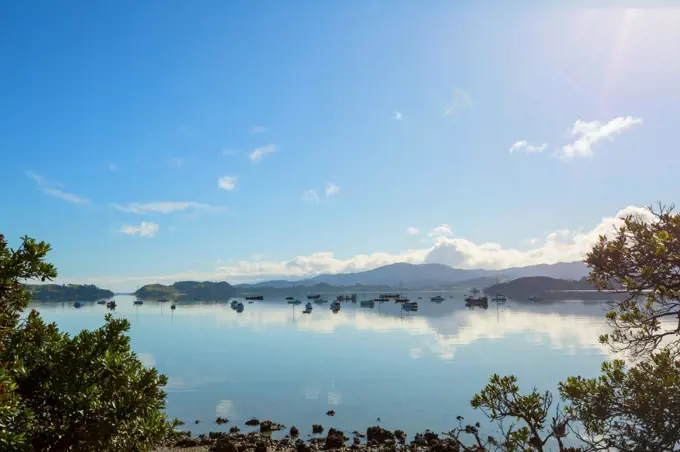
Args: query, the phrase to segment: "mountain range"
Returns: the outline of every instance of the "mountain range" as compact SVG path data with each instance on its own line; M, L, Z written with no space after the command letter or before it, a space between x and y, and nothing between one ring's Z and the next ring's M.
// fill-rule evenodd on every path
M327 284L331 286L354 286L352 285L402 287L410 289L469 287L487 287L497 283L525 277L540 276L568 280L579 280L588 275L589 271L585 264L581 261L550 264L543 264L499 270L469 269L458 269L442 264L421 264L397 263L362 272L335 274L324 274L298 281L278 280L266 281L253 284L240 284L233 287L240 289L274 288L283 289L298 287L310 287L320 284Z

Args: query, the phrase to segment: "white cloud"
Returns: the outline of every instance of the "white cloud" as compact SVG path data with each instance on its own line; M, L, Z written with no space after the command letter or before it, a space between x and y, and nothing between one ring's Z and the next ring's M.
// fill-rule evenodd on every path
M158 233L159 229L159 225L153 222L141 222L140 226L126 225L122 226L119 232L129 235L138 235L141 237L154 237Z
M420 229L419 229L415 227L407 227L406 230L407 234L410 235L417 235L420 233Z
M89 199L80 196L72 193L66 192L60 189L56 188L43 188L42 190L45 194L68 201L73 203L80 204L88 204L90 203Z
M251 127L250 132L252 134L262 134L268 132L268 128L264 126L260 125L256 125L256 126Z
M318 192L313 189L309 189L311 190L306 190L302 195L302 200L306 202L315 203L319 203L320 198Z
M61 189L63 185L57 182L49 181L39 174L27 170L26 176L36 181L41 192L47 195L74 203L79 204L89 204L90 200L84 197L71 193L65 191Z
M216 211L221 209L218 207L207 204L195 202L186 201L184 202L160 202L138 203L131 203L123 205L117 204L112 204L112 207L120 211L138 214L158 213L165 214L181 211L191 210L200 211Z
M403 117L402 113L398 111L394 111L392 118L395 120L400 121L404 118Z
M539 153L544 151L547 146L547 142L539 145L533 145L524 140L515 142L510 148L508 152L512 153L516 151L523 151L527 153Z
M428 235L430 237L434 238L450 236L454 233L453 232L451 226L447 224L442 224L432 229Z
M326 196L333 196L339 194L340 190L339 186L333 183L328 183L326 186L325 190Z
M444 115L447 116L454 114L465 109L472 108L473 104L471 96L464 90L456 87L453 91L451 100L446 108L445 107Z
M277 152L277 148L276 145L272 144L265 146L254 149L253 151L249 153L249 158L253 163L257 163L261 161L266 155L272 153Z
M225 176L219 179L218 180L218 187L225 190L230 191L234 190L236 186L236 177L232 176Z
M573 144L563 146L561 150L561 158L568 159L578 157L592 157L592 145L603 139L607 138L612 139L614 135L618 134L626 130L635 125L642 124L642 118L627 117L617 117L604 124L599 121L586 122L578 119L574 124L571 131L571 135L579 137Z
M118 165L115 163L109 163L108 165L108 169L112 171L119 171L120 169L119 165Z

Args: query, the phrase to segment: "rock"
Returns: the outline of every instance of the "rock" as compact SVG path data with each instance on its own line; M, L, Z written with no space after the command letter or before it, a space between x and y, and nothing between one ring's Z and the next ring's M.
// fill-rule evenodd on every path
M338 449L343 447L345 443L349 438L346 437L343 432L340 431L333 428L330 428L326 437L325 446L326 449Z
M227 418L217 417L216 422L219 425L226 423L230 422L229 421Z
M407 435L406 434L404 431L400 430L395 430L394 435L396 439L401 443L399 444L405 444Z
M217 440L209 450L212 452L238 452L238 448L228 438L222 437Z
M256 445L254 452L267 452L267 448L265 444L261 442Z
M176 447L184 448L193 447L197 447L200 445L200 441L196 438L186 437L187 438L183 438L176 443L175 444Z
M290 435L291 437L295 437L299 436L299 430L294 426L292 426L290 430Z
M240 431L239 427L235 426L234 426L230 428L230 434L235 434L239 432L241 432Z
M329 416L333 416L335 415L335 411L333 410L329 410L326 414Z
M369 427L367 431L367 438L369 442L374 440L378 443L384 443L387 439L395 440L395 435L391 431L384 429L378 426Z
M356 431L355 433L354 431L354 435L360 438L366 438L366 434L365 433Z
M226 437L226 433L222 432L212 432L212 431L208 433L208 438L215 440L225 437Z
M314 424L312 428L312 432L316 434L320 434L323 433L324 429L324 427L323 426L318 424Z
M268 421L263 421L260 425L260 432L263 433L281 430L285 428L285 426L280 424L277 424L267 420Z
M353 441L354 445L359 446L361 443L361 441L359 437L355 437Z
M260 425L260 421L258 419L254 418L245 422L245 425L250 426L256 426Z
M296 448L297 452L312 452L312 450L310 446L302 440L298 440L297 442L296 440Z

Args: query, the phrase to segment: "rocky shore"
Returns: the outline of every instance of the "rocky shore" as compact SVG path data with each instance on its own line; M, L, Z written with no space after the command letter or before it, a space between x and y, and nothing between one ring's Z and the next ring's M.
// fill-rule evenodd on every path
M344 432L330 427L324 435L318 435L308 440L303 440L297 436L298 431L297 427L291 427L288 435L281 439L273 439L269 427L273 425L279 427L279 425L266 421L259 425L266 425L260 432L240 433L236 427L232 428L230 433L220 432L212 432L192 438L188 432L185 437L171 444L167 444L157 448L156 452L168 452L172 451L191 452L205 451L216 452L313 452L330 450L341 451L377 451L415 450L439 452L456 452L460 450L457 442L449 437L429 431L416 435L411 442L407 442L406 434L402 430L390 431L377 426L368 428L366 432ZM314 432L320 432L324 428L318 424L314 426Z

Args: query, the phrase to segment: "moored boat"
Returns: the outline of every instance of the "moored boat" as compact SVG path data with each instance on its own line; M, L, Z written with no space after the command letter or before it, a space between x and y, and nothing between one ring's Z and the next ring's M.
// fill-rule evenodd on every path
M83 306L83 303L79 301L75 301L73 304L73 305L75 308L79 308Z
M417 302L407 302L402 305L402 306L404 310L413 311L414 311L418 310L418 306Z
M106 304L106 300L99 300L98 299L97 304L104 305Z
M444 301L444 297L437 295L438 296L431 297L430 300L434 302L440 302Z
M132 302L136 305L141 305L143 304L143 300L137 299Z
M325 299L316 299L315 298L314 303L319 304L327 303L329 301Z
M340 302L337 300L336 300L332 302L330 306L331 310L339 310L341 306Z
M159 302L166 302L170 300L168 299L163 297L157 300Z
M106 307L110 309L115 309L116 305L117 305L115 301L113 299L112 301L109 301L106 303Z
M499 293L497 294L491 298L492 301L497 302L502 302L500 303L507 301L507 297L506 297L502 294Z
M465 301L467 305L487 305L488 303L488 298L487 296L483 296L477 297L469 296L465 298Z
M171 310L175 310L176 308L176 304L173 303L171 306Z
M530 301L542 301L543 299L542 297L536 296L531 296L527 299Z
M288 297L286 297L285 300L290 301L290 300L294 300L294 297L290 296Z
M288 300L288 304L293 304L295 305L303 303L301 301L297 299L292 299L294 300Z
M395 302L400 303L405 303L411 301L408 298L400 296L401 297L396 298L395 301Z
M263 300L263 296L261 295L257 295L255 296L246 296L245 299L248 300Z
M370 308L374 307L375 303L374 300L364 300L360 302L360 306L365 307L370 307Z
M316 299L320 298L321 295L319 294L308 294L307 297L307 299Z

